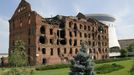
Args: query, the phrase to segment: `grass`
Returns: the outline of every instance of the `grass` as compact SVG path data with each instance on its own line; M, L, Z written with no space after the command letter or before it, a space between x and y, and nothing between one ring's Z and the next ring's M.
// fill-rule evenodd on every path
M68 75L69 71L69 69L67 68L63 68L65 69L58 69L52 70L40 71L36 71L35 75Z
M134 61L132 60L129 60L125 61L120 61L115 63L117 63L125 67L126 68L116 71L106 74L97 74L100 75L130 75L129 71L130 71L131 68L134 63Z
M133 62L134 58L133 60L129 60L119 61L106 63L100 64L96 64L96 66L99 66L105 64L110 64L114 63L119 64L125 67L126 68L124 68L120 70L109 73L105 74L96 74L99 75L130 75L129 71L130 71L131 68L134 63L134 60ZM39 71L35 71L35 74L33 75L69 75L69 70L70 72L69 68L64 68L62 69L57 69L51 70ZM1 75L3 71L1 68L0 71L0 75ZM4 71L9 69L6 69L8 68L4 69Z
M108 63L109 64L105 64L97 66L96 66L95 70L97 74L105 74L110 73L115 71L120 70L124 68L123 66L115 63L110 64Z
M105 64L109 64L116 63L121 65L125 67L126 68L124 68L120 70L109 73L105 74L96 74L99 75L130 75L129 71L130 71L131 68L134 63L134 61L132 60L126 60L124 61L119 61L107 63L103 63ZM65 68L63 69L58 69L52 70L40 71L36 71L35 75L68 75L69 73L69 68ZM96 66L103 65L101 64L97 64Z

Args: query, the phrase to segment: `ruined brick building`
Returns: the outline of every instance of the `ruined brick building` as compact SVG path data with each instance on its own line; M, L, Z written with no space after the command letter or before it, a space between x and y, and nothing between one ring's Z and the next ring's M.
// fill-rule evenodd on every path
M94 19L88 18L86 18L86 16L80 13L76 16L62 16L58 15L54 17L50 18L44 18L34 11L31 10L31 6L30 5L27 1L23 0L21 0L21 1L15 12L9 21L10 25L10 37L9 50L9 54L11 54L11 53L14 48L14 42L17 40L21 40L25 42L26 46L26 50L29 57L28 56L28 60L31 65L42 64L49 64L66 63L75 55L76 55L80 48L80 42L82 41L86 41L86 43L88 46L88 53L90 53L93 59L104 59L108 57L108 26L105 25Z

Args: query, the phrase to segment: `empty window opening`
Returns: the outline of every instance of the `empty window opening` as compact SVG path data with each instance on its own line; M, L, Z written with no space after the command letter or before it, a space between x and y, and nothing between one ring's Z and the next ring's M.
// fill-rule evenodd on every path
M41 34L45 34L45 27L43 26L41 26L40 30Z
M104 35L104 39L107 39L106 35L105 37Z
M50 29L50 35L53 35L53 29Z
M68 33L70 34L70 37L72 37L72 32Z
M42 54L46 54L46 49L44 48L42 48Z
M87 28L85 24L84 29L85 31Z
M53 55L53 48L51 48L51 55Z
M39 46L38 51L40 51L40 47Z
M77 25L78 24L74 23L74 29L77 30Z
M77 37L77 33L78 32L74 31L75 37Z
M81 24L80 25L80 29L82 29L83 28Z
M104 36L102 36L102 39L104 39ZM101 37L100 36L100 38L101 38Z
M77 40L75 38L74 42L74 46L77 46Z
M93 42L93 46L95 46L95 42Z
M28 62L30 65L30 59L31 53L30 52L30 48L28 48Z
M60 55L60 48L58 48L57 51L58 55Z
M73 23L71 22L69 22L69 25L70 29Z
M64 54L66 54L66 48L64 48Z
M93 26L92 31L94 31L94 27Z
M84 37L87 38L87 35L88 34L84 33Z
M42 36L40 36L39 41L41 44L45 44L45 38Z
M59 27L61 28L65 28L65 24L62 22Z
M108 50L109 49L105 48L105 52L108 52Z
M100 34L98 37L98 40L101 40Z
M93 50L89 49L89 53L92 53L92 51Z
M76 47L75 52L76 55L78 53L78 49Z
M42 64L46 64L46 59L44 57L42 60Z
M58 29L57 31L57 35L59 38L59 33L60 33Z
M67 41L66 39L62 39L64 40L60 40L60 44L62 45L66 45Z
M89 25L88 27L88 31L90 31L91 30Z
M68 53L72 54L72 48L70 48L70 52Z
M59 41L60 42L58 38L57 40L57 45L59 45Z
M95 38L94 33L92 33L92 37L94 41Z
M70 45L72 45L72 39L69 40Z
M50 44L53 44L53 39L50 39Z
M101 53L101 48L98 48L99 53Z
M107 33L107 30L105 30L105 33Z
M94 56L94 60L96 60L96 56Z
M91 41L88 41L90 47L91 44Z
M30 45L30 38L28 38L28 45Z
M65 38L65 30L61 30L60 33L60 38Z
M101 45L99 41L98 44L99 47Z

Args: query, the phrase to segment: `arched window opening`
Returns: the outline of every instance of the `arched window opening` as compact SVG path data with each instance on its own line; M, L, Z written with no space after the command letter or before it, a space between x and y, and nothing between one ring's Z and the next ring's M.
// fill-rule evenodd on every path
M40 36L39 41L41 44L45 44L45 37L41 36Z
M43 26L41 26L40 30L41 34L45 34L45 27Z

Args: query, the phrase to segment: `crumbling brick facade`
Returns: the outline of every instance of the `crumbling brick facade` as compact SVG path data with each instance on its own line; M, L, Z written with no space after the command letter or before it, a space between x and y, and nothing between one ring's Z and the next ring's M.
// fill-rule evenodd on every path
M24 0L22 0L11 19L9 20L10 26L10 38L9 49L9 53L10 55L14 47L14 42L17 40L21 40L25 42L26 46L26 50L28 54L29 63L32 65L41 64L51 64L64 63L68 63L70 59L72 59L73 56L77 54L80 48L80 42L85 41L88 47L88 51L87 52L91 54L92 58L97 60L102 59L104 59L108 57L108 26L105 25L101 23L94 19L88 18L87 18L82 14L80 13L76 16L62 16L58 15L54 17L50 18L44 18L38 14L34 11L32 11L29 3Z

